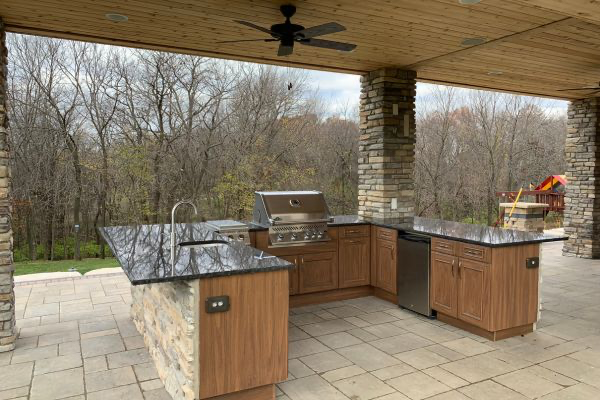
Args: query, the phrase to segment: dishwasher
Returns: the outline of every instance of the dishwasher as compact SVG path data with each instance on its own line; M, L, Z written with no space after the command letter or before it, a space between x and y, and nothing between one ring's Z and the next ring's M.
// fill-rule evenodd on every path
M397 259L397 278L398 300L399 306L429 317L433 317L434 315L430 307L429 292L430 294L430 253L431 239L429 236L413 233L400 231L398 234Z

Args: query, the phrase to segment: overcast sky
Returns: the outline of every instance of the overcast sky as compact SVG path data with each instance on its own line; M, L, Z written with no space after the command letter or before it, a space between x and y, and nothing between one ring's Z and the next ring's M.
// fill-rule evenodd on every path
M330 112L334 112L339 105L347 105L351 107L357 107L358 105L360 90L360 77L355 75L318 71L307 71L308 77L307 82L319 90L320 95L324 101L324 103L330 107ZM550 113L562 113L566 114L568 101L564 101L547 99L537 99L541 102L541 106ZM417 108L419 103L427 100L431 91L436 85L424 83L417 83ZM470 89L460 89L466 93Z

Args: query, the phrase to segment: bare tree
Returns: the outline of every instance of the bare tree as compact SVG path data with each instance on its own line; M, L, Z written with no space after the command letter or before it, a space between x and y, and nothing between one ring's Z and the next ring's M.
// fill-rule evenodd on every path
M98 226L98 217L102 226L107 226L107 201L109 193L109 148L111 144L114 127L114 120L119 103L119 99L121 79L116 69L119 63L117 53L113 50L107 50L103 47L98 45L84 45L83 51L79 54L83 57L81 74L73 76L75 84L80 95L86 111L86 117L94 132L100 149L101 157L100 189L98 199L96 216L94 220L94 227ZM105 244L98 235L97 239L100 243L100 252L101 258L105 258Z

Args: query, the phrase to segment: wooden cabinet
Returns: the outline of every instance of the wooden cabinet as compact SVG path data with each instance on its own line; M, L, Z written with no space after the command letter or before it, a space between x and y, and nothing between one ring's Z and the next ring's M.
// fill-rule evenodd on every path
M323 253L292 255L280 255L279 257L286 260L295 265L293 269L288 270L289 278L289 294L294 295L329 290L338 288L338 261L336 252L325 252Z
M394 294L397 294L396 269L396 243L383 240L377 240L377 248L376 278L376 282L375 286Z
M457 257L451 255L432 252L431 263L430 292L430 298L431 308L447 315L456 318L458 314L458 301L457 292L458 282L456 278L457 273L456 271Z
M291 295L298 294L299 290L299 286L298 285L299 281L298 272L298 256L295 255L291 256L281 256L279 257L295 265L294 269L288 269L289 279L289 294Z
M490 329L491 311L491 264L474 260L489 260L491 252L489 248L444 240L436 239L432 241L432 249L430 299L432 309L451 317L461 320L475 326L488 330Z
M199 367L197 371L200 387L199 399L213 398L223 395L261 387L285 380L288 376L288 330L289 298L287 294L288 276L285 270L218 277L198 280L199 319L195 325L198 347L196 359ZM206 313L205 302L208 297L228 295L231 307L227 312ZM253 397L247 396L242 398L247 399Z
M395 295L397 294L397 283L396 279L397 271L397 230L378 227L373 227L371 240L372 244L371 249L371 285L384 290Z
M494 248L460 242L432 240L432 252L430 294L431 307L438 311L438 319L485 337L491 340L498 340L513 336L531 332L537 319L538 303L539 269L527 267L527 258L539 257L539 244L518 245Z
M271 254L284 259L296 265L294 269L289 270L289 291L290 295L309 293L334 289L338 289L338 227L334 227L327 229L332 239L333 240L326 242L320 242L303 246L269 247L268 231L257 232L256 237L256 244L257 248Z
M302 294L335 289L338 288L338 261L337 252L330 252L311 254L306 254L298 256L300 261L298 275L298 293Z
M458 318L473 325L475 325L485 329L489 328L490 315L491 309L490 304L491 282L490 265L478 262L460 258L458 266Z
M370 245L369 236L365 237L348 237L339 239L339 287L342 288L370 285Z

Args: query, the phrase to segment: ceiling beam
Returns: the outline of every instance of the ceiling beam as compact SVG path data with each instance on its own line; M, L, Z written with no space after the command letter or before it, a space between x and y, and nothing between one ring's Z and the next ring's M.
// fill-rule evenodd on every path
M547 10L596 24L600 24L600 6L597 0L512 0L513 2L522 4L528 6L533 6L542 9Z
M412 64L404 66L403 68L409 70L418 70L419 67L431 64L441 60L447 61L447 60L459 57L463 57L471 53L479 51L483 49L492 48L496 47L504 43L519 39L526 39L546 30L562 26L576 23L579 20L569 17L561 19L523 31L512 34L488 41L482 44L469 47L427 59L422 60Z

